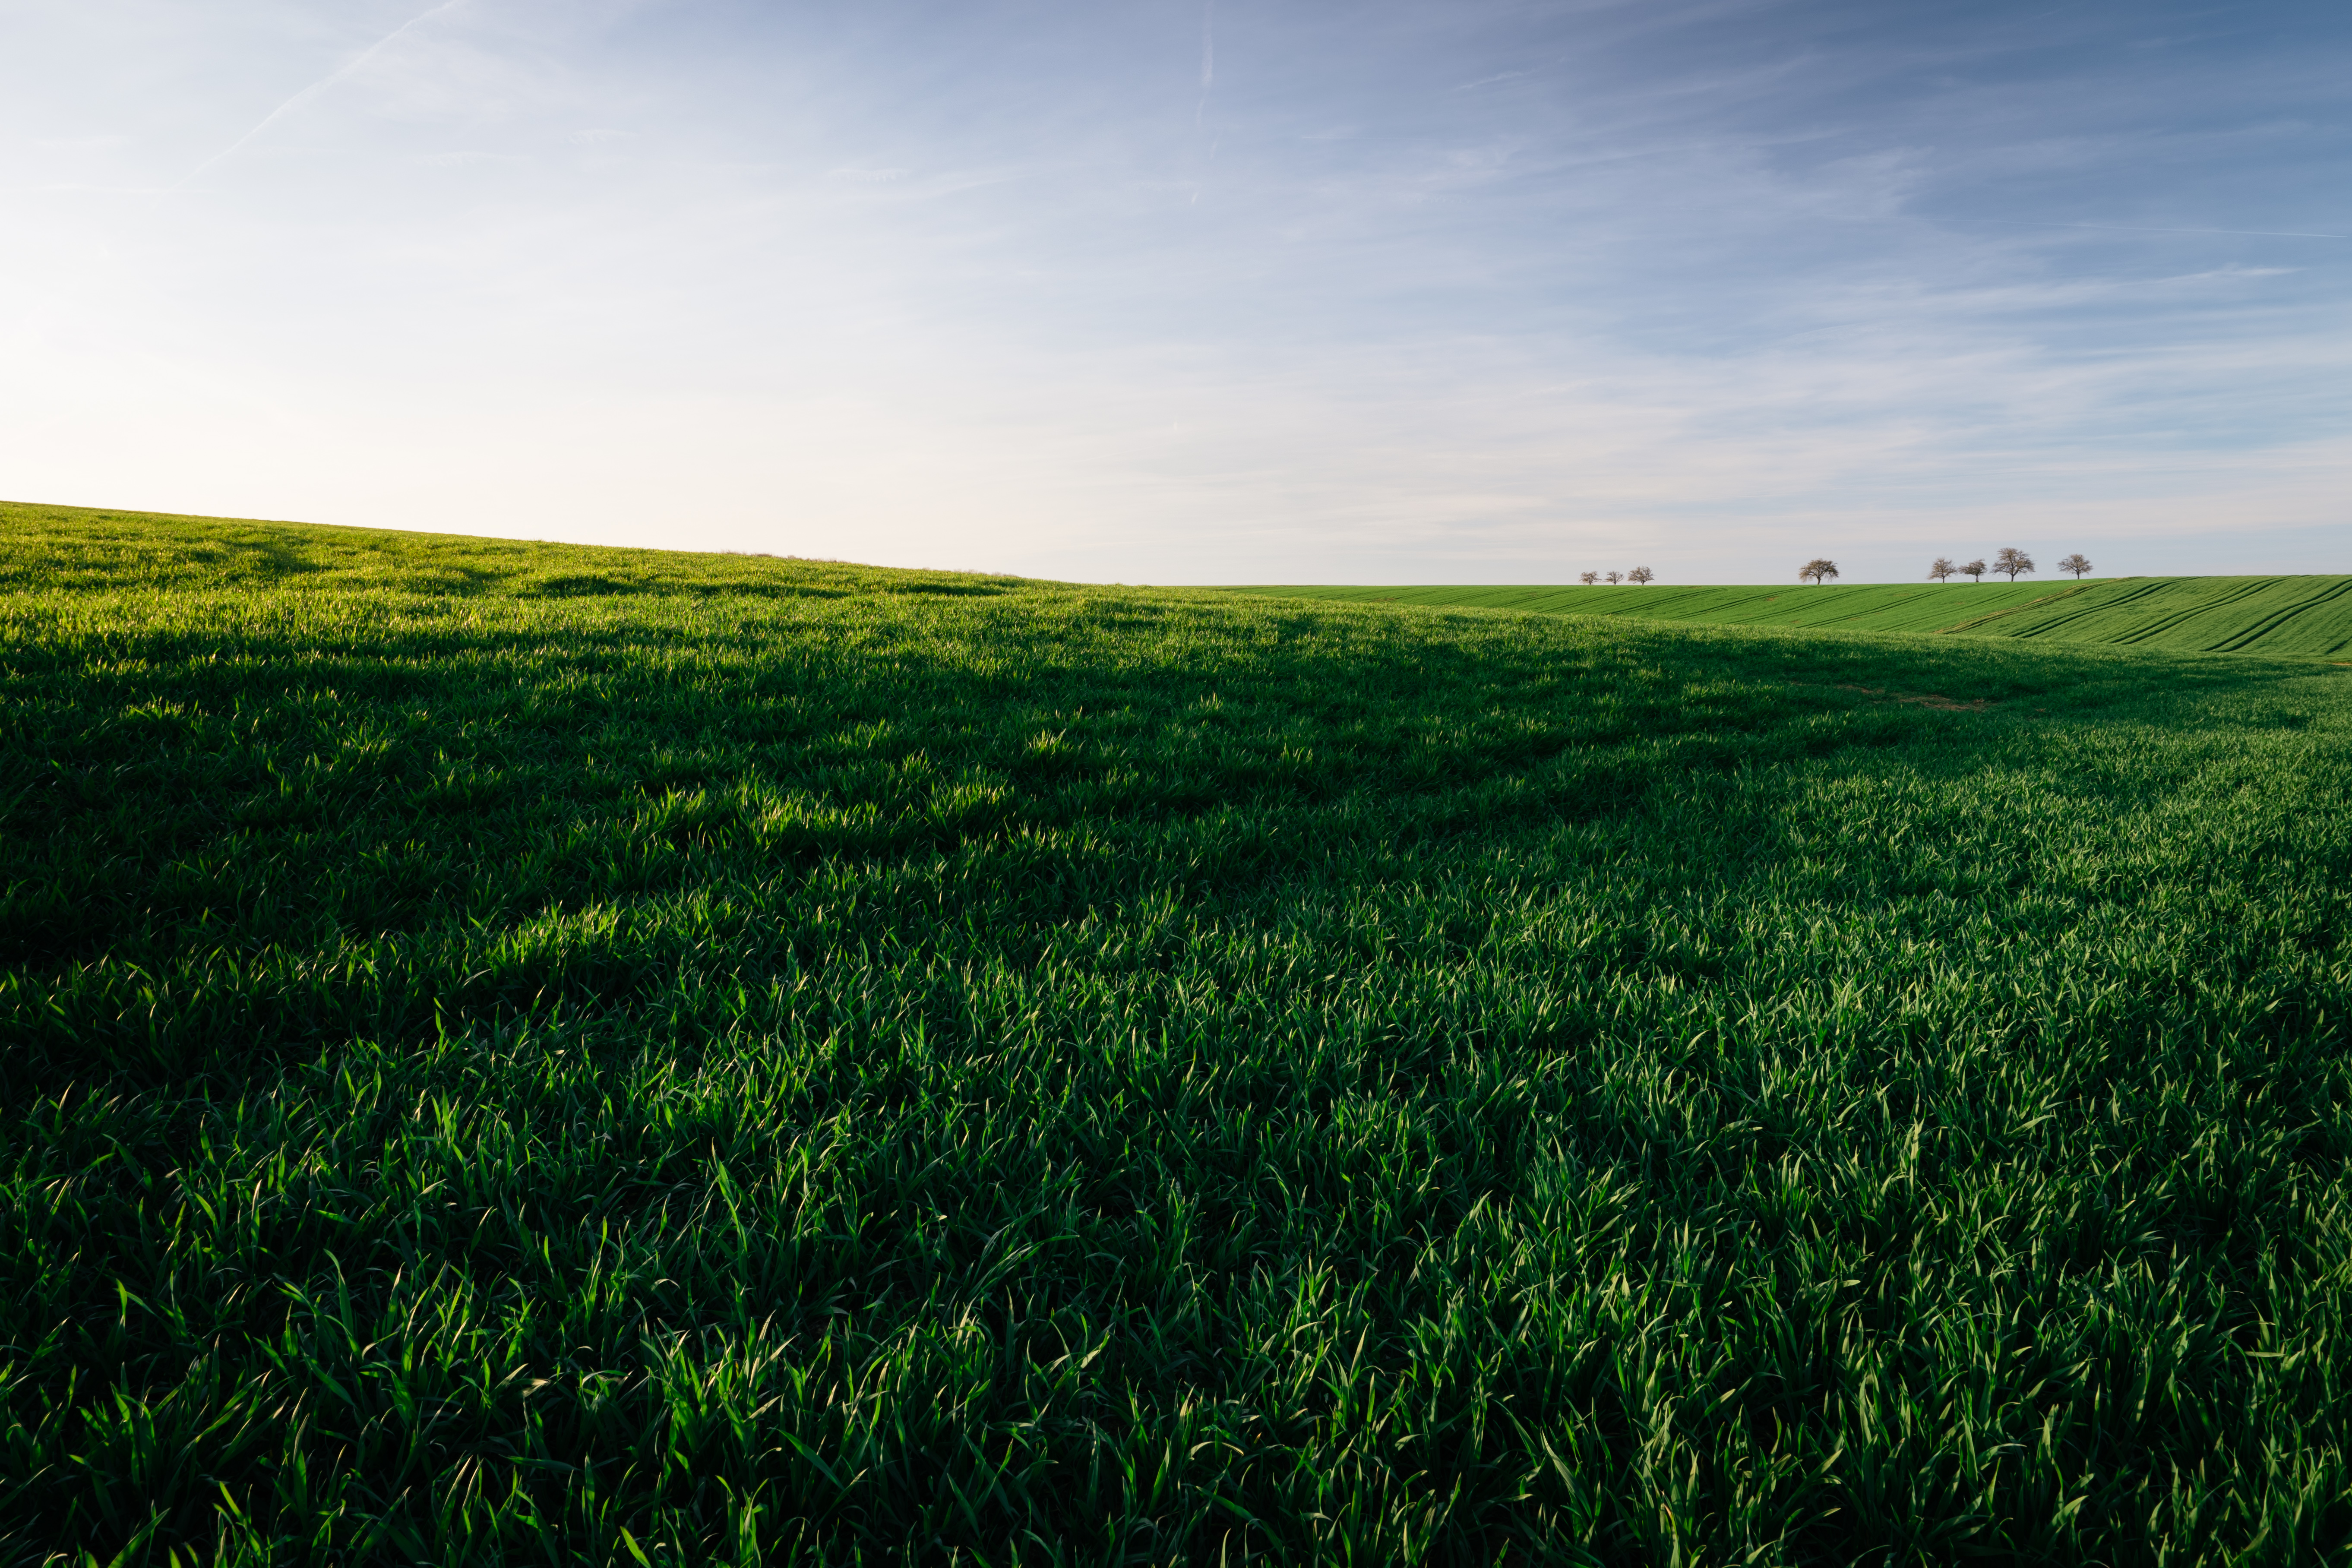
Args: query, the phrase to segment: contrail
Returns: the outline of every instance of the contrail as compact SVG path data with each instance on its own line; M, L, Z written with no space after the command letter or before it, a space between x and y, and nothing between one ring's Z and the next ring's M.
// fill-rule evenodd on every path
M1196 110L1196 126L1204 119L1206 101L1213 86L1214 59L1213 44L1213 16L1214 0L1204 0L1203 16L1203 38L1200 83L1201 96Z
M376 54L415 27L466 2L462 0L443 0L390 33L339 68L289 97L231 144L195 165L173 184L174 189L234 153L281 118L366 64Z

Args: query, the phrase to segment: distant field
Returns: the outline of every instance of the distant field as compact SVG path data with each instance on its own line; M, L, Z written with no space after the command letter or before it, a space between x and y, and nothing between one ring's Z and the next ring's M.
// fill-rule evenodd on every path
M1463 612L0 505L0 1562L31 1563L1613 1563L2344 1562L2352 1526L2352 673L2305 659Z
M2352 576L2086 579L2082 582L1829 586L1679 587L1402 587L1276 586L1234 590L1275 597L1510 609L1549 614L1590 615L1694 624L1831 627L2137 647L2178 652L2249 652L2293 658L2328 658L2352 649Z

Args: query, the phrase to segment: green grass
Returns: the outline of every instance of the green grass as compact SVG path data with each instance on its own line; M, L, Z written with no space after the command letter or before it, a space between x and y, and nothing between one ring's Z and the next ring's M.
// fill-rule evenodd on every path
M2352 1531L2351 674L2308 662L1277 600L18 507L0 508L0 1556L26 1563L1347 1562L2345 1562Z
M2326 658L2352 650L2352 576L2093 579L2055 583L2002 582L1836 586L1673 587L1530 586L1499 587L1262 587L1234 591L1284 598L1501 609L1708 625L1806 627L2011 637L2067 643L2136 647L2184 653L2249 652L2275 657Z

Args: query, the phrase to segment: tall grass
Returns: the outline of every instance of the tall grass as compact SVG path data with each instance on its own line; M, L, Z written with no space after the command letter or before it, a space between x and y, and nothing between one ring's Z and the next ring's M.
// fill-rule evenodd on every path
M0 617L0 1551L30 1562L2333 1562L2346 1555L2352 1269L2350 687L2315 666L1852 635L1672 628L14 508Z

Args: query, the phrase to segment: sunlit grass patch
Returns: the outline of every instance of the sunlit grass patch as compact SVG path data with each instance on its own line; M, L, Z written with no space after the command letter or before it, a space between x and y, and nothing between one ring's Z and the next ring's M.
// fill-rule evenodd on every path
M1482 607L1686 624L1792 626L2026 639L2060 643L2147 647L2175 652L2252 653L2282 658L2321 658L2352 648L2352 575L2275 577L2126 578L2085 581L1673 587L1567 586L1268 587L1235 590L1257 595L1326 601Z

